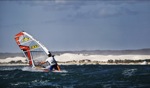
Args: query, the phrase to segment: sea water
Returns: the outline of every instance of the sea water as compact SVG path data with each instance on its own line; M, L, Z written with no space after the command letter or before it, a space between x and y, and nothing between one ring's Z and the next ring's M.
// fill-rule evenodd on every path
M140 66L134 65L67 65L61 66L62 71L60 72L44 72L28 70L28 68L23 66L1 66L0 69L0 88L150 88L150 66L148 65L138 65Z

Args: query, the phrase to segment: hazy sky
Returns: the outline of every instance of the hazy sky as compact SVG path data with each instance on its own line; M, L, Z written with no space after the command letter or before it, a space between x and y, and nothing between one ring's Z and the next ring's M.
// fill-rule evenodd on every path
M110 0L106 1L100 0L101 1L95 0L96 1L90 0L76 0L78 1L72 0L63 0L43 1L37 0L39 1L0 1L0 52L21 52L19 48L16 44L14 40L14 35L23 30L31 34L34 38L38 40L43 44L51 51L74 50L98 50L129 49L133 49L150 48L150 1L146 0Z

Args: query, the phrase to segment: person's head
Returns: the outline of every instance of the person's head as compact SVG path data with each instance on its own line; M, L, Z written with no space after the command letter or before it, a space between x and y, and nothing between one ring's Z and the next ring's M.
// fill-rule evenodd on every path
M51 57L52 56L50 52L48 55L48 57Z

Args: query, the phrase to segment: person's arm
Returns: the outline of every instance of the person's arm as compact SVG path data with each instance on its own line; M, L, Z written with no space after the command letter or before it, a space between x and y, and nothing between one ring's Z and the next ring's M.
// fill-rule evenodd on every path
M43 64L47 63L43 61L39 63Z

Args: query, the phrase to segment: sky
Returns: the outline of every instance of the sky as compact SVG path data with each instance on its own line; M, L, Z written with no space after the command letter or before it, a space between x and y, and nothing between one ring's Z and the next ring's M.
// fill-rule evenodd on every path
M79 50L118 50L135 49L150 48L150 1L146 0L88 0L55 0L47 1L49 0L41 1L40 0L34 1L35 0L27 1L11 1L0 1L0 52L21 52L14 39L15 34L19 33L21 31L25 31L30 34L36 39L46 46L50 51L63 51L72 50L70 51Z

